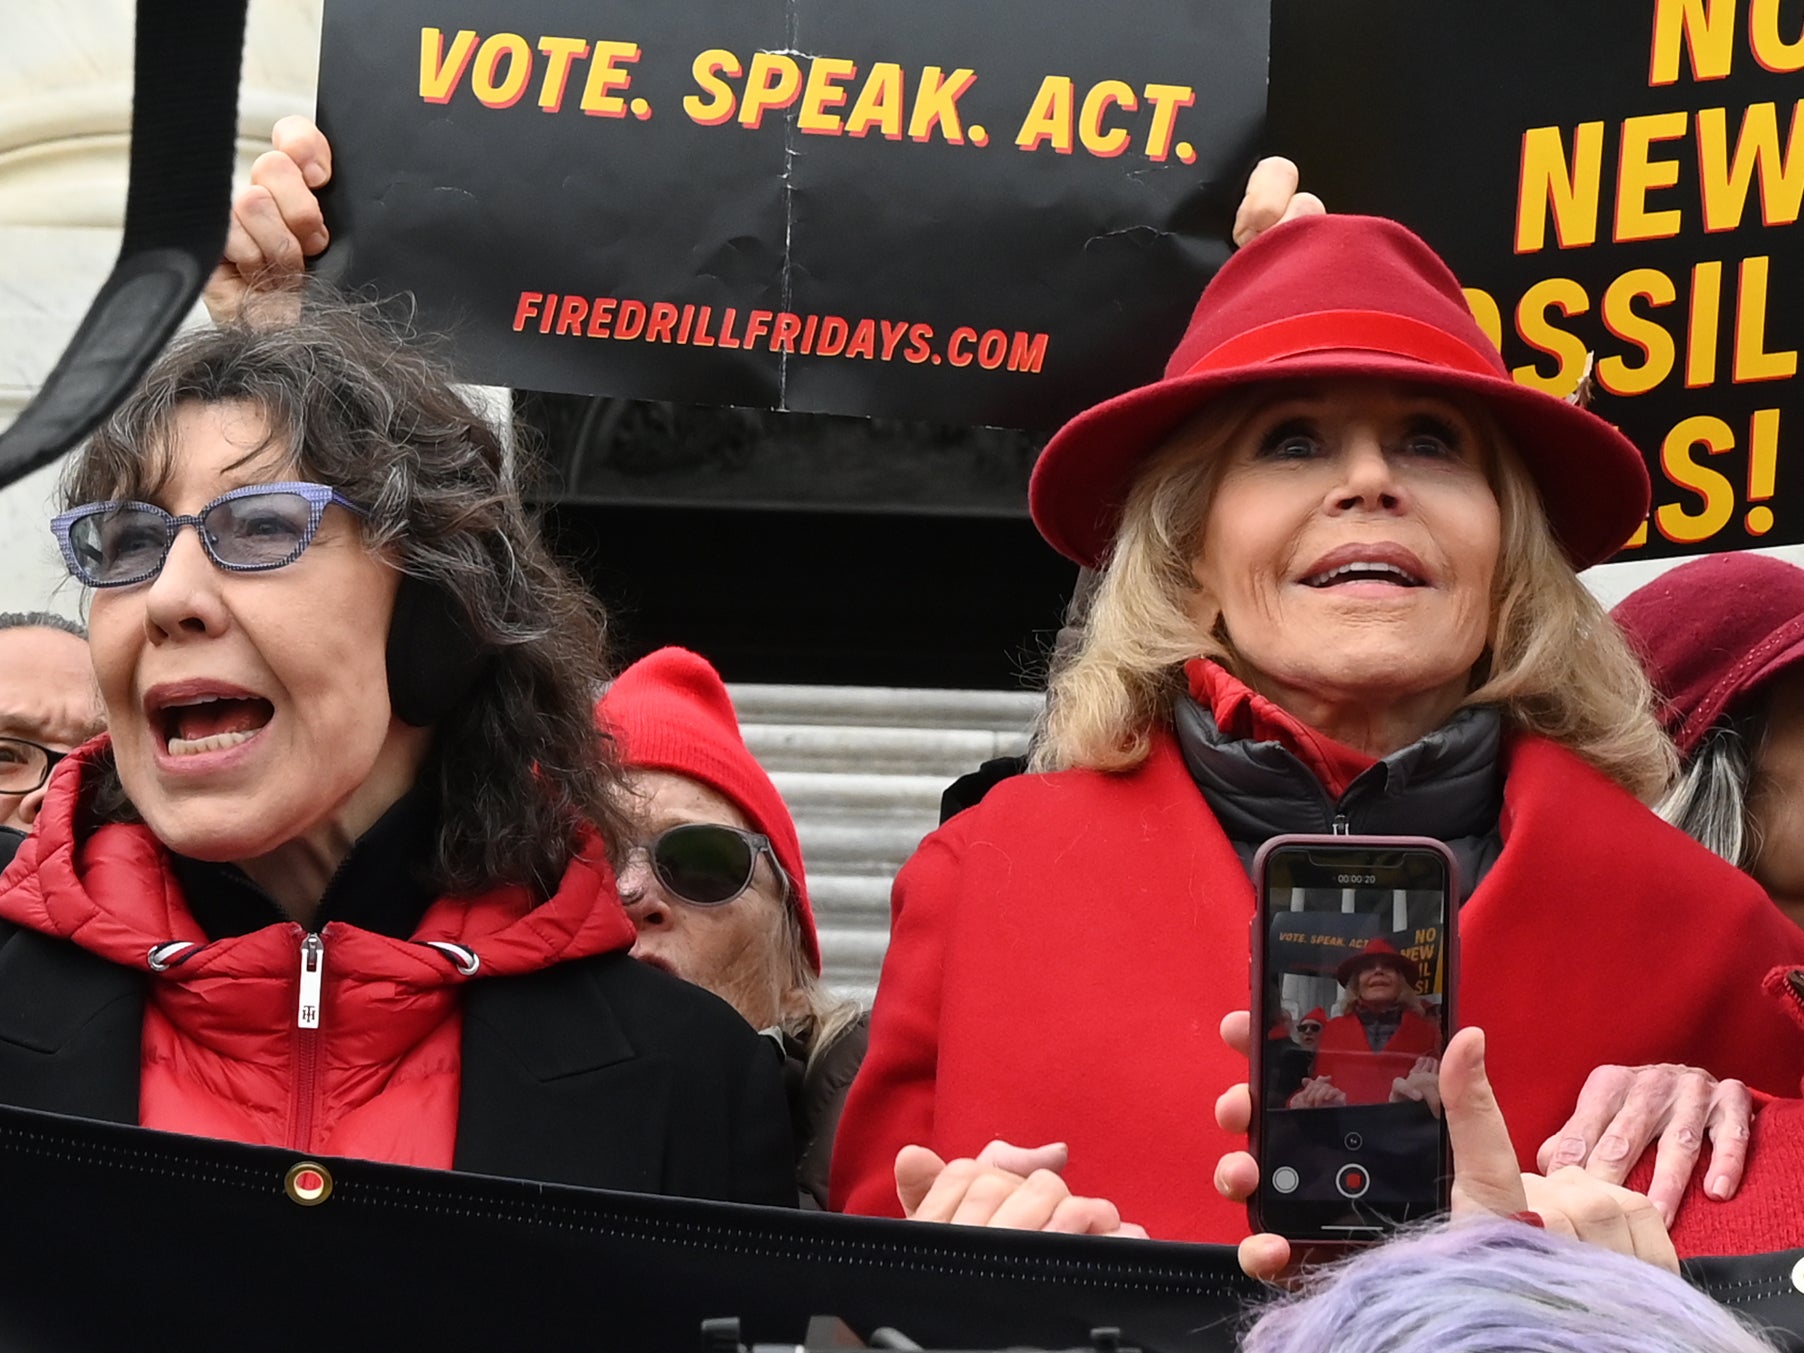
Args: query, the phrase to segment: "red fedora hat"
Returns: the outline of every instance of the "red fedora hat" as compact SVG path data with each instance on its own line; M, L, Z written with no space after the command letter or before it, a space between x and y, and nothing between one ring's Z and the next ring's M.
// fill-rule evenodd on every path
M1682 757L1689 760L1710 728L1776 676L1804 662L1804 570L1778 559L1751 553L1729 553L1702 557L1666 571L1625 598L1611 613L1638 653L1660 700L1660 718Z
M1390 967L1399 973L1407 983L1414 985L1419 979L1420 971L1414 961L1399 953L1392 945L1382 938L1373 938L1358 953L1344 960L1336 969L1336 980L1343 987L1349 986L1358 973L1368 967Z
M1378 218L1331 214L1288 222L1268 230L1228 260L1205 290L1161 380L1115 397L1076 416L1050 440L1033 469L1030 509L1040 533L1065 556L1094 568L1108 555L1129 489L1145 458L1211 399L1250 383L1301 378L1379 377L1435 387L1477 398L1501 424L1535 483L1565 555L1576 569L1600 562L1622 546L1648 514L1650 487L1642 455L1613 425L1567 401L1513 382L1498 352L1471 314L1457 279L1425 243L1401 224Z

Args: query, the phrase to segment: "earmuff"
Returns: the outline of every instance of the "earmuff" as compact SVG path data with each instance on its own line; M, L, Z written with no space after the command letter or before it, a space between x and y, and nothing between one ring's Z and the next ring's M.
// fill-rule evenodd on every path
M386 648L386 666L391 707L397 718L414 727L427 727L438 723L467 696L489 661L490 654L469 627L455 599L440 585L409 575L403 577L398 588Z

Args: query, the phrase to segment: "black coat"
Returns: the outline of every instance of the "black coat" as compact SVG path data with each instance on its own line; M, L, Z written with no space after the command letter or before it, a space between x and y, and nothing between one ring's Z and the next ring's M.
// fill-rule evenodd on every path
M454 1169L601 1188L793 1207L794 1155L778 1057L732 1008L709 993L615 952L516 977L470 983L464 1009L461 1088ZM138 1122L145 975L116 965L68 942L0 923L0 1103L127 1124Z

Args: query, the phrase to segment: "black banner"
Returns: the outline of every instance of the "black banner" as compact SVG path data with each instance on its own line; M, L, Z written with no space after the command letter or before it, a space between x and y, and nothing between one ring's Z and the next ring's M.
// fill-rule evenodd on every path
M297 1154L0 1107L0 1196L6 1200L6 1225L0 1228L0 1347L42 1353L177 1346L191 1353L422 1349L450 1353L526 1348L698 1353L703 1319L738 1317L744 1343L799 1344L813 1315L836 1315L861 1337L889 1325L929 1348L1088 1347L1092 1328L1119 1327L1123 1345L1153 1352L1230 1353L1239 1320L1260 1289L1239 1273L1233 1248L1005 1232L623 1194L343 1160L303 1161Z
M199 1353L431 1350L452 1353L531 1347L695 1353L703 1319L739 1317L743 1342L798 1344L814 1315L838 1315L860 1339L888 1325L930 1349L1088 1348L1092 1329L1116 1327L1124 1348L1226 1353L1262 1289L1240 1274L1232 1247L1049 1235L867 1219L614 1193L343 1160L306 1161L292 1153L0 1107L0 1195L7 1203L0 1235L0 1346L25 1353L69 1353L168 1345ZM1804 1350L1804 1302L1791 1278L1801 1253L1687 1262L1693 1284L1770 1330L1781 1347Z
M1589 368L1595 411L1621 426L1648 455L1655 504L1647 530L1619 558L1670 556L1804 541L1804 403L1796 377L1804 341L1804 255L1798 222L1804 183L1804 6L1796 0L1523 0L1505 5L1446 4L1442 0L1275 0L1273 15L1270 149L1292 156L1332 210L1389 214L1416 229L1451 263L1519 380L1566 396Z
M320 122L335 146L335 181L324 197L334 240L324 259L329 276L417 294L425 324L451 330L465 378L537 389L1019 427L1051 427L1080 408L1156 375L1206 278L1219 263L1262 124L1266 72L1268 0L1146 0L1098 5L1091 0L742 0L662 5L600 0L327 0L319 93Z

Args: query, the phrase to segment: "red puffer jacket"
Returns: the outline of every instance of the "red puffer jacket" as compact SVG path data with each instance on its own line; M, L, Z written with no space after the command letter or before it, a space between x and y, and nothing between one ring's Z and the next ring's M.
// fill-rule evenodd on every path
M313 936L294 923L279 923L211 942L189 910L163 847L142 825L106 825L83 837L77 829L82 771L105 744L92 744L60 766L33 832L0 879L0 919L71 942L121 967L151 974L142 1020L140 1122L145 1126L299 1150L450 1169L458 1119L463 986L630 947L635 929L617 901L607 865L593 845L571 863L556 894L535 906L526 889L506 887L472 898L440 899L428 908L410 939L397 939L334 920Z

